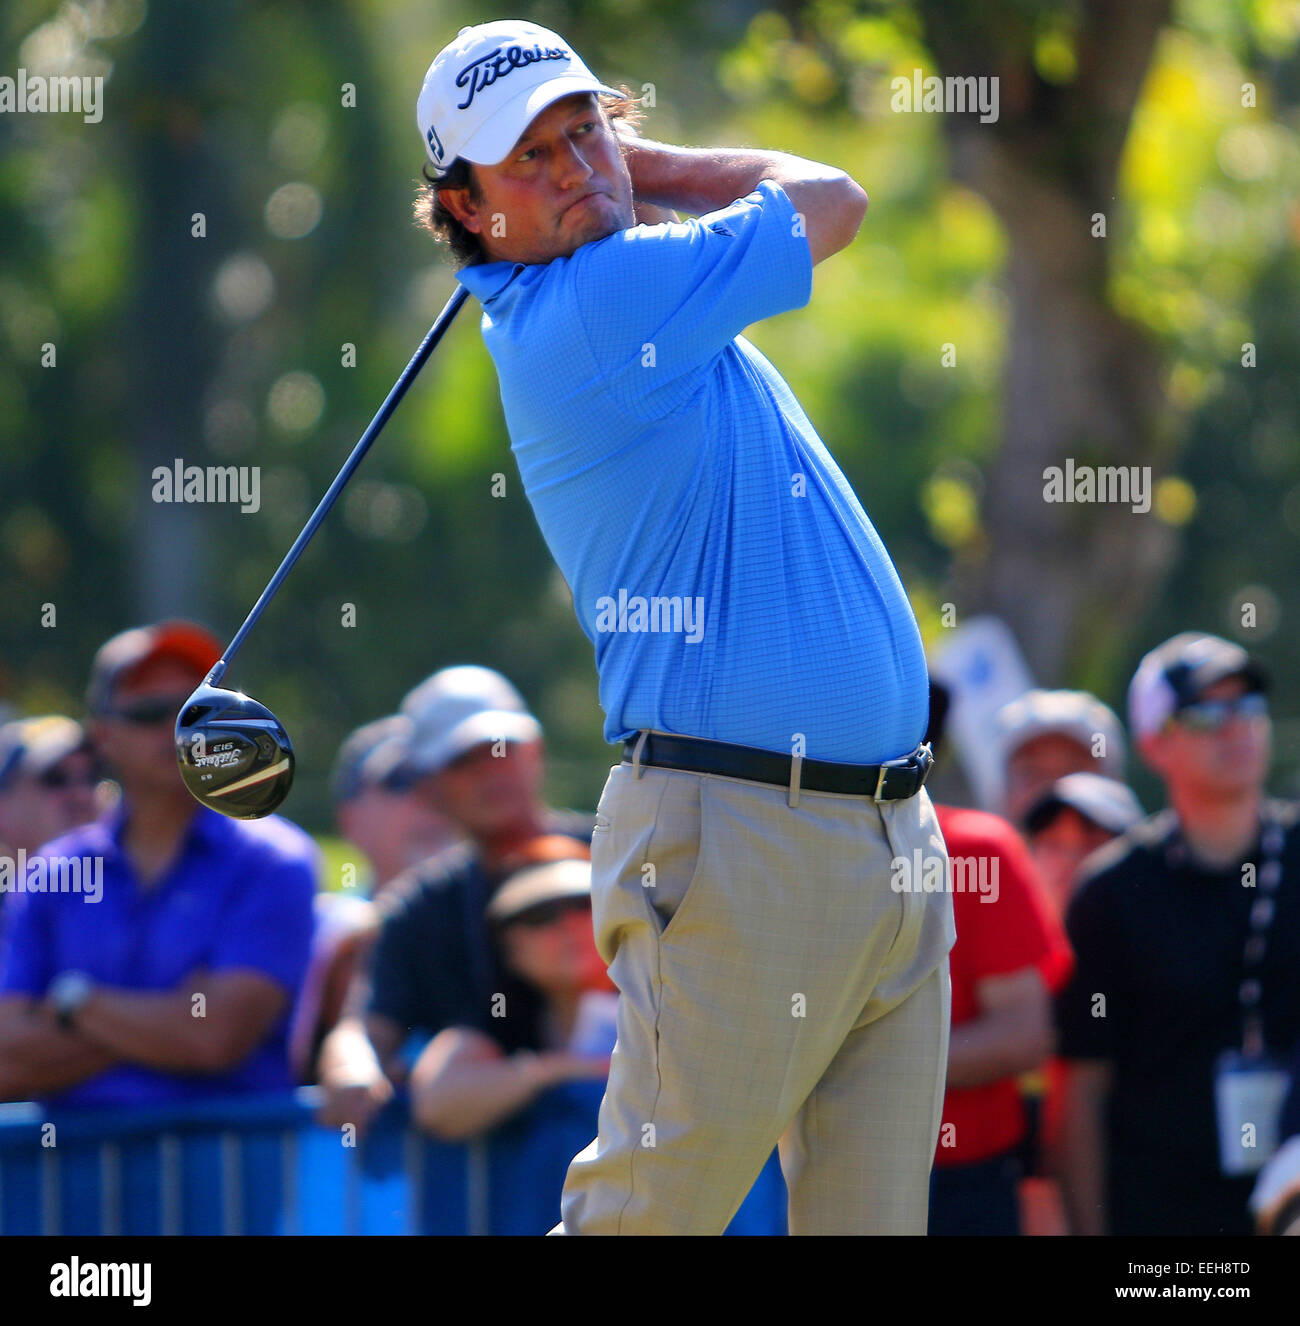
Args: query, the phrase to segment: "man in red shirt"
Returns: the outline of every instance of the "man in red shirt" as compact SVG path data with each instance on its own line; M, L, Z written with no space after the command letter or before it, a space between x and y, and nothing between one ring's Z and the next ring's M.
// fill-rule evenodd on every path
M952 864L951 884L957 940L950 953L951 1017L948 1082L931 1186L929 1234L1019 1234L1017 1186L1020 1175L1018 1153L1029 1124L1017 1082L1018 1075L1041 1065L1051 1051L1051 997L1064 983L1072 966L1069 945L1021 838L1007 821L988 813L937 805L936 812ZM937 748L942 734L945 698L932 693L930 743Z

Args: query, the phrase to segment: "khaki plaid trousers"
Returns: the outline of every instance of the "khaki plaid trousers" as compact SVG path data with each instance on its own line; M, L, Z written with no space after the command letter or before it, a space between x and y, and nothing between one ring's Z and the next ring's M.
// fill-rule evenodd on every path
M950 1018L948 954L955 937L950 893L896 889L895 862L947 856L928 793L893 802L788 789L739 779L624 764L612 768L599 804L592 846L594 939L620 992L616 1046L594 1141L572 1160L554 1234L721 1234L777 1144L788 1189L790 1233L926 1233L929 1177L943 1105Z

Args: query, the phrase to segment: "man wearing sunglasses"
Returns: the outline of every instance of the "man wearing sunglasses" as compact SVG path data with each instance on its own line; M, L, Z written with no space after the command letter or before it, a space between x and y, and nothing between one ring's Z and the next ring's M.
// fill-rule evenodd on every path
M103 885L97 898L70 891L26 889L15 897L0 985L0 1099L41 1098L69 1106L136 1105L290 1088L287 1022L306 968L311 937L317 849L305 833L281 818L236 822L197 805L184 787L175 762L173 727L180 707L220 654L220 642L189 622L168 622L121 633L103 646L94 660L88 695L90 740L122 788L120 803L101 818L45 845L42 856L98 861Z
M52 839L95 818L99 808L95 792L103 776L85 730L72 719L54 714L41 717L17 720L0 727L0 853L13 856L20 850L30 854Z
M1076 955L1076 974L1058 999L1059 1049L1068 1066L1061 1134L1064 1190L1074 1232L1128 1234L1248 1234L1253 1229L1247 1203L1257 1172L1272 1151L1287 1075L1284 1066L1300 1032L1300 842L1296 806L1264 797L1271 747L1266 672L1242 648L1216 637L1184 632L1144 657L1129 688L1130 728L1141 757L1165 784L1169 807L1105 846L1085 863L1067 915L1067 931Z

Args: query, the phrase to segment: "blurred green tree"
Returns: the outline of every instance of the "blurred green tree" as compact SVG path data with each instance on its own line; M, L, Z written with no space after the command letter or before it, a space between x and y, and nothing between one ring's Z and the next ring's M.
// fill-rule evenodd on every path
M1006 615L1046 681L1086 683L1118 702L1129 665L1159 634L1197 624L1236 633L1284 670L1297 641L1300 464L1294 443L1299 175L1295 8L1211 0L990 4L722 3L546 2L517 11L567 33L599 73L647 97L649 135L679 142L754 143L831 161L862 179L874 201L859 242L819 271L811 305L754 328L862 496L933 635L940 601ZM113 631L150 616L197 615L230 636L454 285L452 270L409 217L422 156L410 108L429 58L456 28L484 15L406 0L257 4L247 0L14 0L0 12L0 67L104 75L104 120L0 114L0 699L22 709L76 708L92 650ZM425 372L231 673L286 720L300 749L300 783L286 810L318 829L329 819L325 775L338 741L439 665L477 660L509 673L547 725L555 800L592 805L608 764L591 656L518 484L489 361L469 308ZM1043 503L1041 471L1070 454L1080 463L1151 464L1161 478L1150 513ZM153 503L150 471L175 461L260 467L261 509ZM1000 118L895 113L890 83L914 72L1000 77ZM1284 763L1294 770L1296 744L1284 715ZM1257 368L1241 365L1244 343L1257 344ZM1092 237L1093 213L1106 214L1107 238Z

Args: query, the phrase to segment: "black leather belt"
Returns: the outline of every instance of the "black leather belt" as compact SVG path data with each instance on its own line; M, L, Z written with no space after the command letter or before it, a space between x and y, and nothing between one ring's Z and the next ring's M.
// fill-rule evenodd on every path
M924 784L934 761L929 745L920 745L911 755L877 765L857 765L806 759L800 761L798 784L793 784L793 756L721 742L650 732L624 742L624 762L635 762L638 743L644 738L639 759L641 765L731 777L783 787L796 786L802 790L866 796L876 801L898 800L913 797Z

